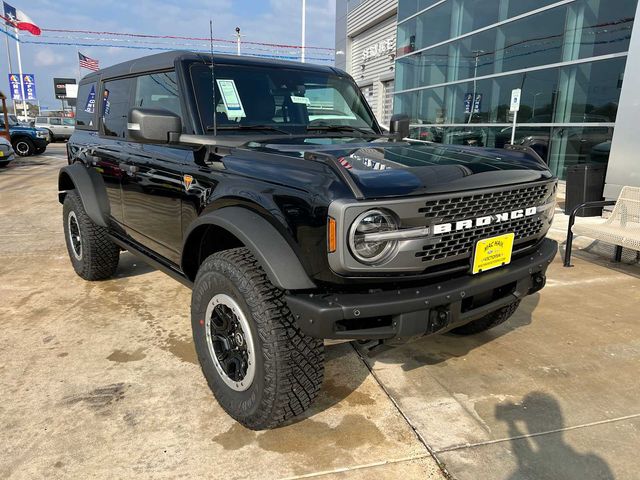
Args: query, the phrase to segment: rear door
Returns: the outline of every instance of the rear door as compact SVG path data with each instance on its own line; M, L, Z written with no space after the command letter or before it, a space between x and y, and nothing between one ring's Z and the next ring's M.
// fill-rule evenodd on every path
M96 107L99 113L99 138L92 153L96 159L106 185L111 207L111 215L120 225L124 224L124 214L121 184L129 173L123 167L131 154L130 147L126 139L127 127L127 116L130 103L131 89L131 78L105 80L101 85L101 89L96 91Z
M122 182L124 214L124 220L128 233L137 241L174 263L179 264L182 245L181 219L184 166L193 161L193 152L190 148L177 146L130 143L130 156L124 162L125 175ZM147 73L132 79L133 106L143 108L165 109L182 116L175 71Z
M78 92L75 123L76 122L75 134L67 146L71 158L75 161L81 161L88 167L99 173L102 178L107 196L110 209L110 218L113 224L121 223L123 218L122 211L120 181L121 183L121 174L117 162L108 155L104 155L104 141L99 134L98 129L99 104L96 100L99 96L99 83L96 81L81 83Z
M60 137L64 136L64 130L62 124L62 119L58 117L53 117L49 118L49 127L48 127L52 133L55 137Z
M62 121L62 127L63 135L65 138L69 138L73 133L74 132L75 120L72 118L63 118Z

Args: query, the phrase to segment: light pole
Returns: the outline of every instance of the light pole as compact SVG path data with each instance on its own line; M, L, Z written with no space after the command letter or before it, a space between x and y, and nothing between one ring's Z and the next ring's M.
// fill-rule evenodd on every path
M240 56L241 54L241 42L240 27L236 27L235 31L236 33L237 51L237 55Z
M537 96L541 95L544 93L542 92L537 92L533 97L533 108L532 117L535 117L536 109L536 104Z
M468 122L469 125L472 119L475 108L476 96L476 80L478 65L478 60L480 55L486 52L483 50L475 50L471 53L473 53L475 57L475 63L473 81L473 93L472 100Z
M301 55L301 59L302 63L305 63L305 55L306 33L306 0L302 0L302 34Z

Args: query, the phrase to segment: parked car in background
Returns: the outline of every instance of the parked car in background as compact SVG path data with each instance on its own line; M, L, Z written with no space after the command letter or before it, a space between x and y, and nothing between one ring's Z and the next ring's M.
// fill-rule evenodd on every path
M75 119L64 117L50 117L40 116L36 118L35 125L36 128L42 128L48 131L51 142L62 140L69 140L75 129Z
M0 137L0 167L4 167L8 165L12 161L15 159L14 152L10 142L3 137Z
M11 140L11 144L16 154L20 156L28 156L43 153L46 149L49 142L47 138L48 133L44 130L29 126L24 126L15 121L14 117L9 115L9 128ZM0 117L0 129L5 129L4 119Z

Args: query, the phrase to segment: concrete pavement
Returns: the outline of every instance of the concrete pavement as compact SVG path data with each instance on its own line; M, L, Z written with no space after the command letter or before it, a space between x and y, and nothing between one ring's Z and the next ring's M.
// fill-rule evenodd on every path
M189 290L123 252L117 278L89 284L75 275L69 263L62 234L61 208L56 199L56 172L65 162L63 144L55 144L45 156L20 159L0 174L0 360L0 478L163 478L216 476L223 478L395 478L524 479L637 479L640 461L635 451L640 443L640 389L637 379L640 362L640 332L637 309L640 299L640 271L636 265L612 268L604 258L593 262L589 253L577 252L574 269L563 269L558 258L551 268L547 289L527 299L511 321L489 332L464 338L448 335L425 338L397 348L372 353L356 351L350 344L328 344L326 380L320 397L306 417L277 431L249 432L226 416L214 401L197 366L189 329Z

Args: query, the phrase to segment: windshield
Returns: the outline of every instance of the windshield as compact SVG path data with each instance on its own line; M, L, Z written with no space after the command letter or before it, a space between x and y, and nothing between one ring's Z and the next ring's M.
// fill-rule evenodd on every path
M316 133L324 130L354 132L361 134L378 134L378 128L374 119L365 105L358 89L352 82L335 74L291 68L215 65L216 125L221 134L254 134L263 130L268 133L285 134ZM211 72L210 66L199 64L192 67L192 80L203 128L212 131L214 126Z
M10 127L16 126L20 124L19 123L15 115L8 115L8 122ZM3 112L0 111L0 127L4 128L5 126L4 120L4 116Z

